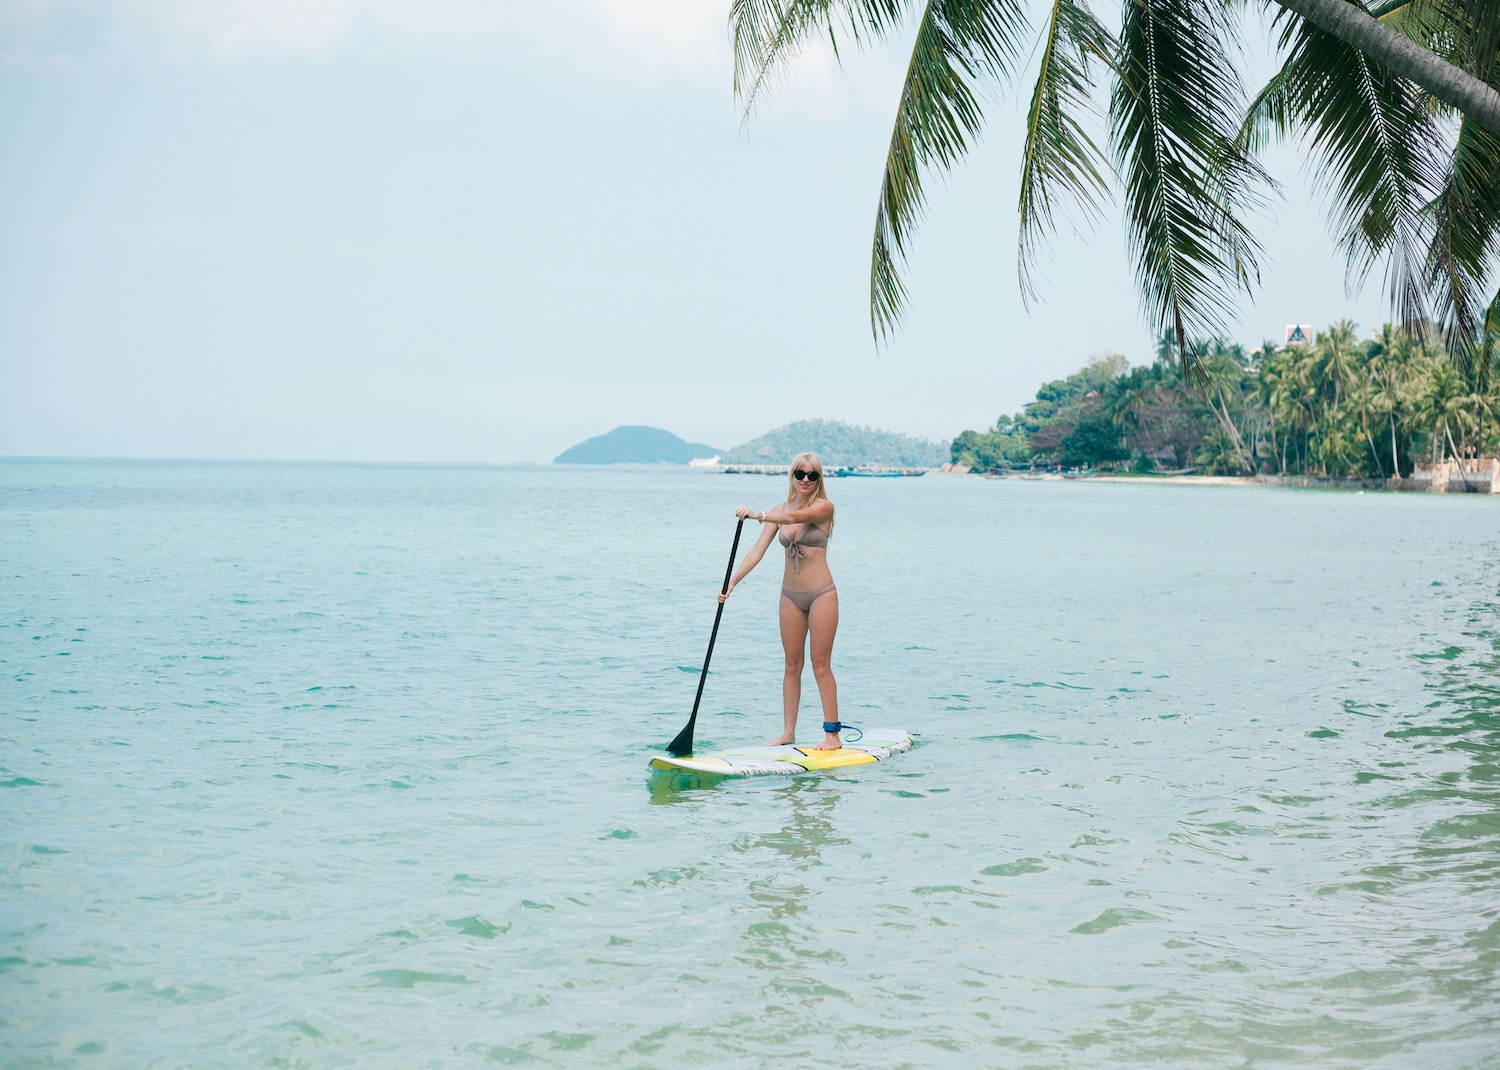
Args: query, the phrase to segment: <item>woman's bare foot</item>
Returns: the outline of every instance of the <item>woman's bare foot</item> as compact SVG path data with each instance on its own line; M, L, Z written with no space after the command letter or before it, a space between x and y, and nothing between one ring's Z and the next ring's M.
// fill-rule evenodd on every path
M837 733L825 733L825 740L814 749L823 750L837 750L842 749L842 743L840 737Z
M786 745L794 742L794 733L784 733L783 735L767 742L765 746L773 746L771 747Z

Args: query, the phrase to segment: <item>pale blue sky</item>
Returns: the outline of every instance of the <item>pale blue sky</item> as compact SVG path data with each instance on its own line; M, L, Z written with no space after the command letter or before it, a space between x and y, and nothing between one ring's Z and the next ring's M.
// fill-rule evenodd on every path
M651 424L725 449L794 419L829 418L943 440L1020 408L1043 380L1064 376L1106 350L1149 362L1153 337L1140 315L1117 216L1085 242L1066 234L1055 240L1041 307L1023 310L1015 275L1018 105L995 101L985 141L954 177L935 181L910 268L911 306L900 334L878 351L867 327L867 273L873 208L907 41L878 54L846 56L842 75L815 49L744 126L732 96L725 0L249 0L16 1L0 9L0 455L547 461L573 443L625 423ZM1284 323L1355 319L1363 334L1387 317L1378 277L1353 299L1292 152L1273 161L1289 195L1263 230L1268 250L1263 290L1238 316L1238 341L1280 338Z

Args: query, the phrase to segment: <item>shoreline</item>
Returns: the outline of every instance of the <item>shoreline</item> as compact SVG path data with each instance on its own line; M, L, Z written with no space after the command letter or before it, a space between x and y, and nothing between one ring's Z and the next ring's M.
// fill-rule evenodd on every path
M1241 476L1175 475L1125 475L1051 476L1042 478L1065 479L1072 482L1100 482L1116 484L1199 486L1260 486L1276 488L1370 491L1397 493L1476 495L1487 497L1500 494L1500 484L1485 473L1483 477L1471 476L1466 480L1446 480L1436 486L1432 480L1407 477L1395 480L1349 477L1283 476L1269 475Z
M1077 481L1104 482L1130 484L1157 484L1164 483L1182 485L1294 485L1267 481L1264 477L1254 476L1144 475L1137 476L1125 475L1092 475L1084 477L1078 477Z

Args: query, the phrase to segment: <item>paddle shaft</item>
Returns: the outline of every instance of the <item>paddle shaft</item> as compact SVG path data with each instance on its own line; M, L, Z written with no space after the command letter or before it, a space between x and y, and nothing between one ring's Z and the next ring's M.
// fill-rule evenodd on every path
M725 604L721 600L718 604L699 683L688 723L666 748L674 757L692 753L695 723L717 634ZM744 519L740 518L737 522L730 555L720 595L727 595L743 527Z

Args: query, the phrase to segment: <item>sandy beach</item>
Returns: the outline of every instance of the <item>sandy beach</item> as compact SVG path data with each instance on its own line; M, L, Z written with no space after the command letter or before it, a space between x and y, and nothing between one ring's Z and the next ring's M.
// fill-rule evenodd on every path
M1164 484L1187 485L1274 485L1259 477L1191 475L1156 476L1102 475L1083 477L1092 482L1101 482L1158 485Z

